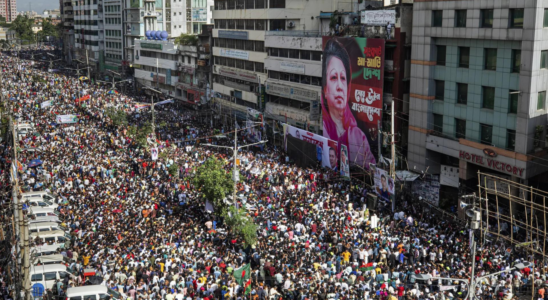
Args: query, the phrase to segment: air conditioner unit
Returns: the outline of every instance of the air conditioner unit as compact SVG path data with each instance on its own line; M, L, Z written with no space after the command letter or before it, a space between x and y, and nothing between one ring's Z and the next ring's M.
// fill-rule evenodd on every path
M288 24L288 28L294 28L295 26L295 22L293 21L289 21Z

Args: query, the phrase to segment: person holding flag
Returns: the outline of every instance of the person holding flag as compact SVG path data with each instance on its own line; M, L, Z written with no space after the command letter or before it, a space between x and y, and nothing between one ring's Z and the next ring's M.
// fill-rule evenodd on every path
M236 280L236 281L244 290L244 295L248 295L251 291L251 271L250 264L248 264L244 266L235 270L234 271L234 276Z

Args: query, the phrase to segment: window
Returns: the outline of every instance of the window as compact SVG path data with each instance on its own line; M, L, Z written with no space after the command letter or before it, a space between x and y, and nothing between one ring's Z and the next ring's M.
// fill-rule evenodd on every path
M285 19L279 20L273 19L275 20L270 20L270 31L286 30L285 29L286 22ZM271 4L272 6L272 1Z
M546 27L544 28L548 27L548 8L545 8L544 11L544 18L543 27Z
M459 119L455 119L456 132L455 133L456 138L461 138L465 139L466 133L466 120Z
M443 15L443 11L441 10L433 10L432 13L432 27L442 27Z
M467 17L467 11L465 10L456 10L455 13L455 27L460 27L458 28L466 27Z
M435 81L435 99L438 100L444 100L444 93L445 83L444 81L436 80Z
M271 48L269 49L270 53L270 56L278 57L279 56L279 52L278 48Z
M245 0L245 9L254 9L254 4L255 0Z
M490 109L494 109L495 87L484 87L486 86L482 87L482 108Z
M317 61L321 61L322 53L321 51L312 51L311 61L312 60Z
M536 148L542 147L543 142L544 130L544 126L540 125L536 126L535 127L535 128L533 140L533 144L535 148Z
M300 58L303 60L310 60L310 51L305 50L301 50L300 53Z
M460 104L467 104L468 85L468 84L461 83L457 83L457 103Z
M246 30L254 30L255 25L255 21L253 20L246 20L245 23Z
M493 9L483 9L481 10L480 11L480 27L485 28L492 28L493 24Z
M256 62L255 63L255 72L260 73L265 73L264 68L264 63Z
M521 50L512 49L512 72L514 73L518 73L520 72L521 58Z
M275 79L279 79L280 74L278 73L280 72L274 71L269 71L269 78Z
M515 147L516 131L514 130L507 129L507 133L506 134L507 138L506 143L506 147L509 151L510 150L514 151Z
M282 57L287 58L288 56L288 49L286 49L280 48L279 51L279 57Z
M518 107L518 100L519 92L517 91L510 90L509 97L509 102L508 113L517 113Z
M83 300L97 300L97 299L96 295L84 295L83 298Z
M446 63L446 46L436 46L436 61L437 65L442 65L443 67Z
M458 56L459 54L458 61L459 67L464 68L469 68L470 52L470 48L468 47L459 47L458 50Z
M541 51L541 63L540 67L541 69L545 69L548 68L548 50L545 50Z
M43 277L42 274L33 274L31 277L31 281L42 281Z
M438 114L433 114L434 122L434 131L440 134L443 132L443 116Z
M524 13L524 9L510 9L510 28L523 28L523 21Z
M255 9L260 9L261 7L261 9L266 7L266 0L255 0Z
M481 143L485 144L492 145L492 125L480 124L480 135Z
M299 59L299 50L295 49L289 49L289 58L295 59Z
M245 29L245 20L239 19L241 20L236 20L236 29L242 30Z
M270 7L268 8L286 8L286 0L270 0Z
M537 110L543 110L545 109L546 93L545 91L541 91L543 92L538 92L537 105Z
M487 70L496 70L497 64L497 49L493 48L486 48L484 51L484 56L485 64L484 68Z
M47 272L43 274L45 275L44 276L46 281L51 280L56 280L57 278L57 273L55 272Z

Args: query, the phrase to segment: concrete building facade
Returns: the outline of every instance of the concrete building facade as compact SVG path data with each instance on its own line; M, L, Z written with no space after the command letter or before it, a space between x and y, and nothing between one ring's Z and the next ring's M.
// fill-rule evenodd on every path
M152 87L162 92L166 95L173 97L175 90L175 85L179 80L179 72L177 68L178 58L178 51L177 46L171 41L147 40L135 40L134 55L135 58L133 66L135 72L134 77L138 85Z
M546 93L548 85L548 4L544 1L491 1L485 0L443 1L434 0L415 2L413 10L412 65L411 71L408 164L411 170L439 174L444 166L457 167L461 182L477 185L477 172L482 170L526 184L534 185L543 181L539 176L548 170L546 152L546 130L547 112Z
M17 1L15 0L0 0L0 15L6 18L6 22L11 22L15 20L17 16Z

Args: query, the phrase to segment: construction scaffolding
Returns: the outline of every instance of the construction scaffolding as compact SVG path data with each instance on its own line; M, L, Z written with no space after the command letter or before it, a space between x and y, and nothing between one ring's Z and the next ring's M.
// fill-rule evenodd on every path
M521 251L528 252L537 258L545 261L547 256L546 251L546 229L548 208L546 208L548 193L513 181L498 177L492 174L478 172L478 182L479 198L475 199L474 207L480 210L482 217L480 224L480 244L483 248L483 243L494 243L506 241L509 246L503 249L509 254L515 251Z

